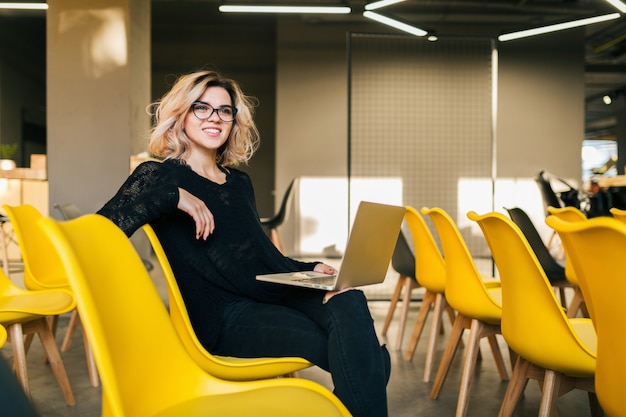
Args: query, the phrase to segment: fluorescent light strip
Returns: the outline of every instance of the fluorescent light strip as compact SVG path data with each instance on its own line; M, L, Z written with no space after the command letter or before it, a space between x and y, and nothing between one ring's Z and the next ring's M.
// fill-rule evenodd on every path
M404 23L387 17L374 12L368 11L364 11L363 14L364 17L374 20L378 22L395 28L406 32L416 36L423 36L427 34L427 32L421 29Z
M239 5L222 5L218 7L220 12L233 13L295 13L318 14L349 14L351 11L350 7L346 7L342 6L336 7L306 6L261 6Z
M26 10L47 10L49 6L45 3L0 3L0 9Z
M611 14L584 19L547 26L500 35L498 38L499 41L507 41L541 34L573 28L616 19L622 16L618 13Z
M622 13L626 13L626 4L619 0L606 0L607 2L616 8Z
M373 10L388 6L394 4L405 1L406 0L379 0L381 1L376 1L372 3L365 5L365 10ZM612 0L607 0L610 1Z

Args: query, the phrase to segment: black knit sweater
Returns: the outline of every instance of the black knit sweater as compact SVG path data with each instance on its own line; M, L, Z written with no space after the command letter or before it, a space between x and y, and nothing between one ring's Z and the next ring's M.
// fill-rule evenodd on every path
M302 270L312 270L316 264L297 261L283 256L270 241L260 223L256 208L253 188L249 176L243 172L232 168L224 169L227 175L225 184L217 184L197 174L186 163L176 160L168 160L163 162L146 161L135 169L116 194L98 213L108 217L130 236L145 223L150 223L161 242L171 264L196 333L205 347L210 350L219 331L219 324L223 309L228 303L241 299L250 299L262 302L278 303L284 287L255 281L255 274ZM195 238L195 224L189 215L177 209L179 187L202 199L215 217L215 231L206 241Z

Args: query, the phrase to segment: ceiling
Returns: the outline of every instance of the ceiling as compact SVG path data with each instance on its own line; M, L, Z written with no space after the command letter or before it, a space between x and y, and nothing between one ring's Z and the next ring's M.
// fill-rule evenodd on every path
M408 0L375 11L440 35L476 35L496 37L500 34L509 32L616 12L615 8L603 0ZM586 69L585 73L586 103L586 122L587 136L597 138L614 137L615 117L615 108L602 103L602 96L609 93L621 92L623 98L626 92L626 16L619 19L586 27ZM365 5L373 0L266 0L269 5L349 5L353 11L348 15L311 15L295 17L312 24L350 25L366 21L374 24L362 16ZM201 3L204 9L209 5L217 10L218 4L260 4L260 0L151 0L153 4L171 3L178 8L196 9ZM15 15L20 12L0 10L0 16L7 17L7 13Z
M375 11L439 35L484 35L496 38L499 34L617 12L615 8L603 0L407 0ZM623 95L626 88L626 16L613 21L586 26L586 115L587 136L591 138L614 138L614 108L603 103L602 98L605 94L619 92ZM353 12L349 15L313 15L301 17L313 24L342 23L346 24L365 19L362 15L365 5L373 0L346 0L342 1L324 0L267 0L268 5L349 5ZM209 0L216 4L257 4L261 2L245 0ZM192 3L199 0L152 0L157 1L177 1L181 3Z

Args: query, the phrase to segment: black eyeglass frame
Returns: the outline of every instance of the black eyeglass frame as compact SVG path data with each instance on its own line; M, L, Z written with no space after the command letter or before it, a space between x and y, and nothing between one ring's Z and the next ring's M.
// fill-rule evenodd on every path
M219 119L224 122L231 122L235 121L237 113L237 108L233 106L223 106L216 108L209 104L205 102L201 101L196 101L191 104L190 108L195 117L200 120L206 120L210 118L215 113L217 113ZM199 105L205 107L212 109L211 110L208 116L204 117L199 117L196 113L196 106ZM232 111L232 118L225 120L220 111L227 109Z

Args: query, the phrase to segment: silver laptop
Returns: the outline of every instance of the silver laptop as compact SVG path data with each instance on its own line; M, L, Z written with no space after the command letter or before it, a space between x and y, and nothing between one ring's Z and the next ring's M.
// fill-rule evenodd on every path
M334 290L380 283L384 281L401 227L405 212L404 207L362 201L359 205L339 271L337 275L330 275L309 271L293 272L258 275L256 280L324 290Z

